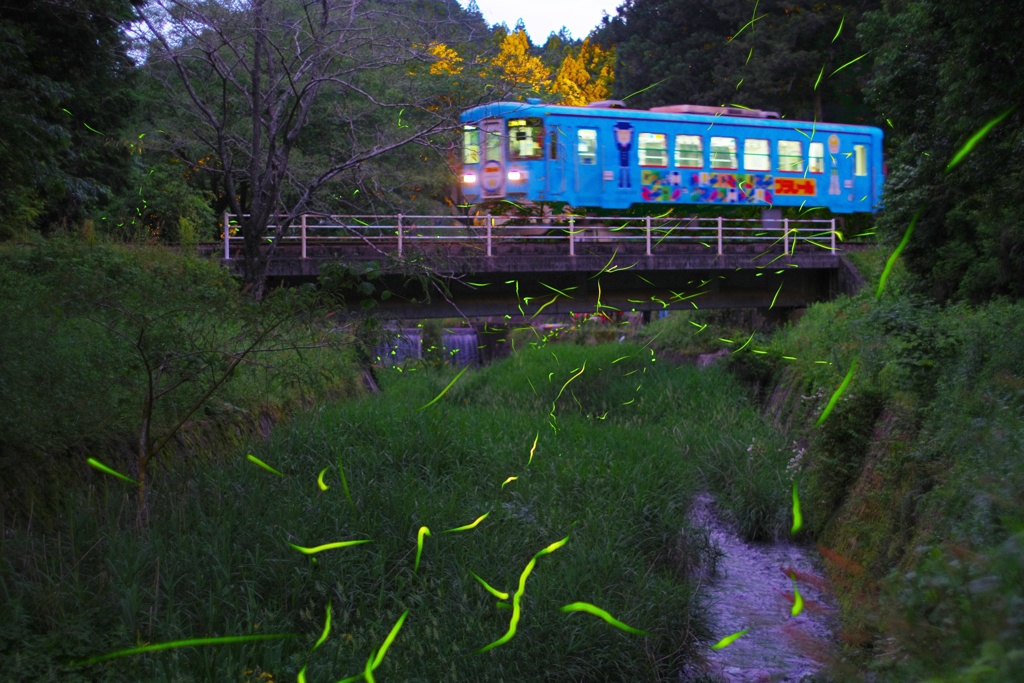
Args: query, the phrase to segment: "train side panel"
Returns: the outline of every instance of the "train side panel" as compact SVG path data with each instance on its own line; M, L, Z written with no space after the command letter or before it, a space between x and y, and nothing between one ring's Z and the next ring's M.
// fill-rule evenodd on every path
M564 202L574 207L613 210L645 205L799 206L804 208L825 207L836 213L872 212L881 207L882 171L882 132L872 127L757 119L659 114L633 110L600 110L513 103L497 103L466 112L463 119L480 127L480 153L475 165L467 163L465 194L470 202L492 199Z

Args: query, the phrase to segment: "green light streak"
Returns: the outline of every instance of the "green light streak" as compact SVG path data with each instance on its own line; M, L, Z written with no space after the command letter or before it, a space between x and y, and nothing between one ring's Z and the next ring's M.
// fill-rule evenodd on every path
M341 680L337 683L353 683L361 678L367 681L367 683L374 683L375 680L372 674L380 665L387 651L394 641L408 614L409 610L405 610L389 633L384 642L378 650L369 657L362 673L352 677Z
M325 467L319 474L317 478L318 487L321 491L325 491L329 489L329 487L324 481L324 475L327 471L329 469Z
M820 426L825 421L839 399L845 391L852 377L858 362L855 360L851 365L843 381L831 397L822 414L817 421L815 426Z
M765 17L769 13L765 13L758 17L753 18L731 37L726 42L731 42L747 28L752 27L755 22L760 19ZM754 10L756 13L757 4L756 2Z
M304 547L298 546L289 542L288 544L294 549L304 554L310 555L329 550L353 546L372 542L373 540L365 539L361 540L345 541L329 543L314 547Z
M284 476L282 473L268 465L264 462L253 455L248 453L247 459L265 470L280 477Z
M836 74L841 70L849 66L863 58L870 53L864 53L836 69L836 70L830 73L829 77Z
M609 267L617 256L618 247L616 247L612 255L606 264L595 275L591 276L591 279L598 277L603 273L607 271ZM597 298L600 299L600 296Z
M611 625L627 632L637 635L648 636L652 634L632 627L614 618L606 611L589 603L583 602L574 602L559 608L563 612L586 612L602 619Z
M466 531L473 529L481 523L489 514L489 512L482 515L472 522L472 523L462 526L446 530L441 533L452 533Z
M632 97L655 87L670 79L666 78L656 83L646 87L622 98L622 101L625 101Z
M552 403L551 415L553 415L556 407L557 402L563 393L565 389L570 383L581 375L585 370L586 364L585 361L583 365L577 373L573 375L563 384L556 397Z
M429 528L425 526L421 526L418 531L417 538L417 550L414 565L414 573L418 571L418 565L419 567L424 542L424 538L431 535Z
M538 557L551 553L565 545L569 539L568 535L563 539L551 544L534 555L521 574L517 591L513 596L512 614L508 631L500 638L477 651L479 653L483 653L508 642L515 635L521 615L521 603L522 597L525 592L526 580L535 567Z
M342 483L344 493L352 508L355 509L355 505L349 490L346 477L343 468L341 456L339 454L338 463L338 469Z
M91 466L98 470L133 484L138 485L138 482L130 478L125 475L114 470L95 459L90 457L91 458L87 458L87 463Z
M540 285L560 295L571 299L572 297L566 293L543 282L539 282ZM577 287L566 288L569 289L574 289Z
M753 331L746 341L738 348L732 353L734 354L739 352L745 348L752 340L755 333Z
M531 320L540 314L541 314L543 310L549 306L557 301L559 297L556 295L550 300L538 308L535 312L531 317Z
M187 647L226 644L254 641L276 640L296 637L296 634L265 634L263 635L235 636L228 636L178 640L141 646L117 651L78 662L74 662L69 665L75 667L84 666L106 660L150 652Z
M908 243L912 234L918 218L920 214L920 210L914 214L914 215L901 241L889 258L879 280L879 285L876 294L876 300L881 298L881 296L896 260Z
M744 635L748 633L749 629L745 629L741 631L727 636L711 647L712 650L718 650L727 647Z
M331 627L331 602L330 598L326 610L326 615L324 628L321 635L312 649L315 650L326 641L329 635Z
M845 20L845 13L844 13L839 26L836 33L831 42L834 43L835 41L839 36L842 30Z
M793 522L791 530L791 535L796 534L801 529L803 524L797 485L796 481L794 481L792 487L792 510Z
M500 600L506 600L510 597L508 593L497 590L476 574L470 570L470 574L492 595Z
M455 377L436 397L426 404L417 409L421 411L432 405L442 398L463 374L468 370L469 366L467 364Z
M947 173L957 166L991 130L992 128L1003 120L1018 106L1014 105L998 116L990 121L967 140L963 147L957 152L948 164L946 168Z
M803 611L804 605L804 601L798 590L794 580L794 603L791 609L791 616L795 617Z

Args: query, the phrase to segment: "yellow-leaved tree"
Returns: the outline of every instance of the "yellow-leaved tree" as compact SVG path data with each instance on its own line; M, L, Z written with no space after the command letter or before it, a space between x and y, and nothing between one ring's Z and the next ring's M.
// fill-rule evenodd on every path
M540 58L530 54L530 40L525 30L518 29L506 35L502 41L500 50L491 63L494 70L494 76L504 82L505 86L512 91L524 91L539 94L545 91L550 83L550 69L544 65Z
M592 102L606 99L610 96L612 84L614 80L614 67L615 57L614 48L604 49L593 43L587 38L582 44L577 52L570 51L566 56L557 74L550 87L552 93L560 97L563 105L583 106Z
M461 74L463 70L462 62L463 58L459 55L457 51L449 47L443 43L434 43L428 47L428 53L435 59L431 63L429 73L432 75L447 75L452 76Z

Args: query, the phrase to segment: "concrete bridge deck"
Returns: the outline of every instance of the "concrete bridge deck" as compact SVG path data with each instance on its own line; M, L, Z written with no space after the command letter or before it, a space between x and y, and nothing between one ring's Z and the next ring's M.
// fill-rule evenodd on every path
M268 278L282 282L315 281L324 262L379 263L383 280L396 294L381 306L385 315L396 318L556 314L602 311L643 311L702 308L754 308L783 311L857 290L861 284L859 276L841 252L834 222L816 221L794 227L787 221L778 231L762 230L760 224L732 226L721 223L696 229L652 230L649 219L646 227L615 233L603 228L576 228L561 236L530 234L531 227L468 231L461 225L458 233L408 226L376 226L376 235L361 227L325 237L283 238L274 246ZM449 291L446 297L434 291L428 304L418 282L410 274L427 271L435 272L447 279ZM233 239L224 249L226 266L240 267L240 250Z

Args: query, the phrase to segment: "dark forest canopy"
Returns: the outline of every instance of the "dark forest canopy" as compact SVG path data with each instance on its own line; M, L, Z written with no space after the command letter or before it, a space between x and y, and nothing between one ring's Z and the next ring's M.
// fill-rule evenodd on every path
M1020 161L1024 155L1024 79L1024 52L1020 48L1020 37L1024 31L1024 17L1014 3L990 3L979 0L938 0L888 3L886 10L868 14L858 33L872 50L873 67L865 89L866 103L885 119L889 140L886 208L878 222L893 243L901 239L916 213L921 212L904 255L922 290L938 300L961 299L979 301L1001 295L1024 296L1024 176ZM947 164L973 135L1009 110L1009 115L992 128L959 165L947 172Z
M1024 110L1011 108L1024 100L1019 41L1024 19L1012 5L969 0L811 2L807 0L625 0L616 17L606 18L591 35L591 44L615 53L613 96L640 108L674 103L733 104L778 111L786 117L879 125L885 129L888 160L886 207L877 220L884 238L896 244L920 211L904 257L922 290L940 300L1024 295L1024 183L1017 163L1024 148ZM7 105L0 113L0 237L90 227L119 239L174 242L215 237L216 216L237 196L249 208L248 184L228 193L214 139L196 132L181 107L187 95L166 60L146 59L136 18L154 3L141 0L33 0L16 3L0 3L0 90ZM369 140L391 140L408 125L447 117L449 131L459 110L476 101L506 96L501 73L492 66L511 30L504 26L488 27L479 12L454 0L363 0L358 11L390 21L387 39L359 47L371 67L352 81L367 97L318 97L290 153L294 171L282 187L284 200L302 196L301 179L327 167L329 153L356 151ZM308 207L329 210L449 210L456 142L438 127L438 133L345 168L308 199ZM529 54L554 75L578 44L554 36L543 46L528 45ZM1012 109L953 171L945 164L979 129ZM282 12L304 12L302 0L273 0ZM398 60L393 48L405 45Z
M45 230L58 226L68 227L85 218L91 208L126 189L123 180L129 157L119 135L128 118L135 112L136 99L131 90L136 72L128 54L125 27L134 14L134 0L80 0L73 2L38 0L15 2L0 2L0 96L4 104L0 112L0 238L22 231L27 225Z
M681 103L717 106L734 103L753 108L775 110L789 118L849 122L863 121L866 116L860 91L867 68L863 62L840 68L866 51L856 37L856 27L863 13L877 6L877 2L867 1L827 4L808 1L763 0L755 3L744 0L627 0L614 18L606 19L598 33L600 40L617 46L616 98L635 97L630 103L641 108Z

